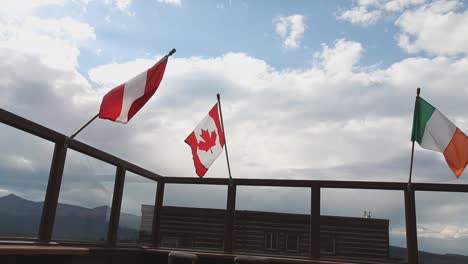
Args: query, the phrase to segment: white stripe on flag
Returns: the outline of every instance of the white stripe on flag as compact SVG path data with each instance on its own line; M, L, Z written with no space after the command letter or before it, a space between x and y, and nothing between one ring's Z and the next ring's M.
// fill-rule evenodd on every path
M428 149L441 152L444 152L450 142L451 141L456 129L456 126L442 114L436 109L435 109L429 120L426 125L425 130L421 144L422 147Z
M128 121L128 113L133 102L137 99L144 95L145 91L146 84L147 78L147 71L145 71L136 76L127 82L124 87L124 92L122 105L121 112L119 116L116 120L117 121L125 123Z

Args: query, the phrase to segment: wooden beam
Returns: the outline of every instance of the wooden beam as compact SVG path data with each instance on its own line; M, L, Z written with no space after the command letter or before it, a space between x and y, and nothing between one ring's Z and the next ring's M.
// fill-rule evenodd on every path
M69 143L69 148L77 151L81 153L86 155L116 166L123 166L126 170L155 181L161 180L163 177L155 173L151 172L136 165L121 159L110 154L95 148L79 141L75 140L71 140Z
M418 255L417 232L416 216L415 199L415 192L410 187L404 191L405 212L406 228L407 255L407 259L409 264L418 264Z
M162 179L163 177L153 172L151 172L127 161L121 159L110 154L100 150L74 139L68 142L68 147L86 155L116 166L124 166L127 170L149 179L157 181ZM60 143L66 140L67 136L29 120L19 116L0 108L0 122L28 133L56 143Z
M241 186L260 186L295 187L310 188L317 184L324 188L351 189L387 190L406 190L407 186L407 182L383 182L361 181L340 181L318 180L300 180L278 179L261 179L247 178L241 179L237 178L232 180L234 185ZM214 185L229 185L229 179L223 178L206 178L184 177L162 177L166 183L177 184L191 184ZM431 191L454 192L468 192L468 184L444 184L422 183L412 183L412 189L419 191Z
M29 120L19 116L0 108L0 122L25 132L42 138L54 142L59 142L64 140L65 136L51 129L45 127Z
M74 255L87 255L90 253L90 249L85 247L68 247L53 245L55 246L49 246L27 245L0 245L0 255L14 255L18 256L31 255L69 255L67 256Z
M115 246L117 241L119 223L121 208L123 192L124 188L125 176L126 172L125 168L121 166L117 166L116 171L113 196L112 204L108 229L107 238L107 243L111 246Z
M160 235L161 234L160 229L161 211L163 204L163 203L165 184L165 183L161 181L157 183L157 188L155 202L153 213L152 234L153 235L152 239L152 243L154 247L159 247L161 238Z
M424 183L411 183L413 190L418 191L426 191L447 192L468 192L468 185L466 184L444 184Z
M311 258L316 259L320 259L320 200L321 196L320 191L320 186L317 184L311 188L311 205L310 228L310 248Z
M67 152L67 148L66 141L64 140L61 142L55 144L51 165L48 182L45 198L42 210L41 220L40 224L38 237L41 242L50 242L52 235L58 201L62 179L66 157Z
M234 240L233 231L235 214L236 198L236 185L232 184L228 186L227 205L225 218L224 241L224 251L227 252L232 252L233 250L233 238Z

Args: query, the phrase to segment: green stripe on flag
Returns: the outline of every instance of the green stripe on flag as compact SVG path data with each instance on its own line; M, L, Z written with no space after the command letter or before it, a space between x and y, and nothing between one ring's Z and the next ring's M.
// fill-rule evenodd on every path
M433 106L420 97L417 97L415 105L415 110L414 112L413 123L412 135L411 140L413 141L417 141L420 145L422 142L423 137L425 131L426 125L428 121L432 115L435 109Z

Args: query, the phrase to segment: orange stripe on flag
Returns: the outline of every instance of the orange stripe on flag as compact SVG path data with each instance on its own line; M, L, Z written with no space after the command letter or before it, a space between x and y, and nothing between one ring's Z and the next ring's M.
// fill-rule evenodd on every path
M463 172L468 163L468 137L458 128L457 128L449 144L445 150L444 153L445 158L449 166L455 175L459 177Z

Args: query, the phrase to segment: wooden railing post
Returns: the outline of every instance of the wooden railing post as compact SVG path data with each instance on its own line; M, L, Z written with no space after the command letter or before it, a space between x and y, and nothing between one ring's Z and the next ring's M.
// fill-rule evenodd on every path
M227 252L232 252L233 250L233 240L234 238L233 233L234 219L235 215L236 197L236 185L229 183L228 188L227 205L225 218L224 241L224 251Z
M67 151L67 145L66 139L64 136L63 141L57 142L55 144L50 170L47 188L45 198L42 210L42 213L38 236L40 241L48 243L51 240L55 218L58 201L62 179L66 157Z
M165 184L161 179L159 182L158 180L156 195L154 208L153 213L152 234L152 243L154 247L159 247L161 238L160 227L161 211L163 204L164 192Z
M115 246L117 241L119 223L121 208L124 186L126 170L123 166L117 166L116 169L114 188L110 217L107 236L107 243L111 246Z
M417 233L416 217L415 198L415 193L413 189L409 186L407 190L404 191L405 211L406 232L407 252L407 259L409 264L418 264L418 256Z
M318 184L314 184L311 189L311 206L310 229L310 248L311 258L316 259L320 259L320 196L321 198L320 191L320 187Z

